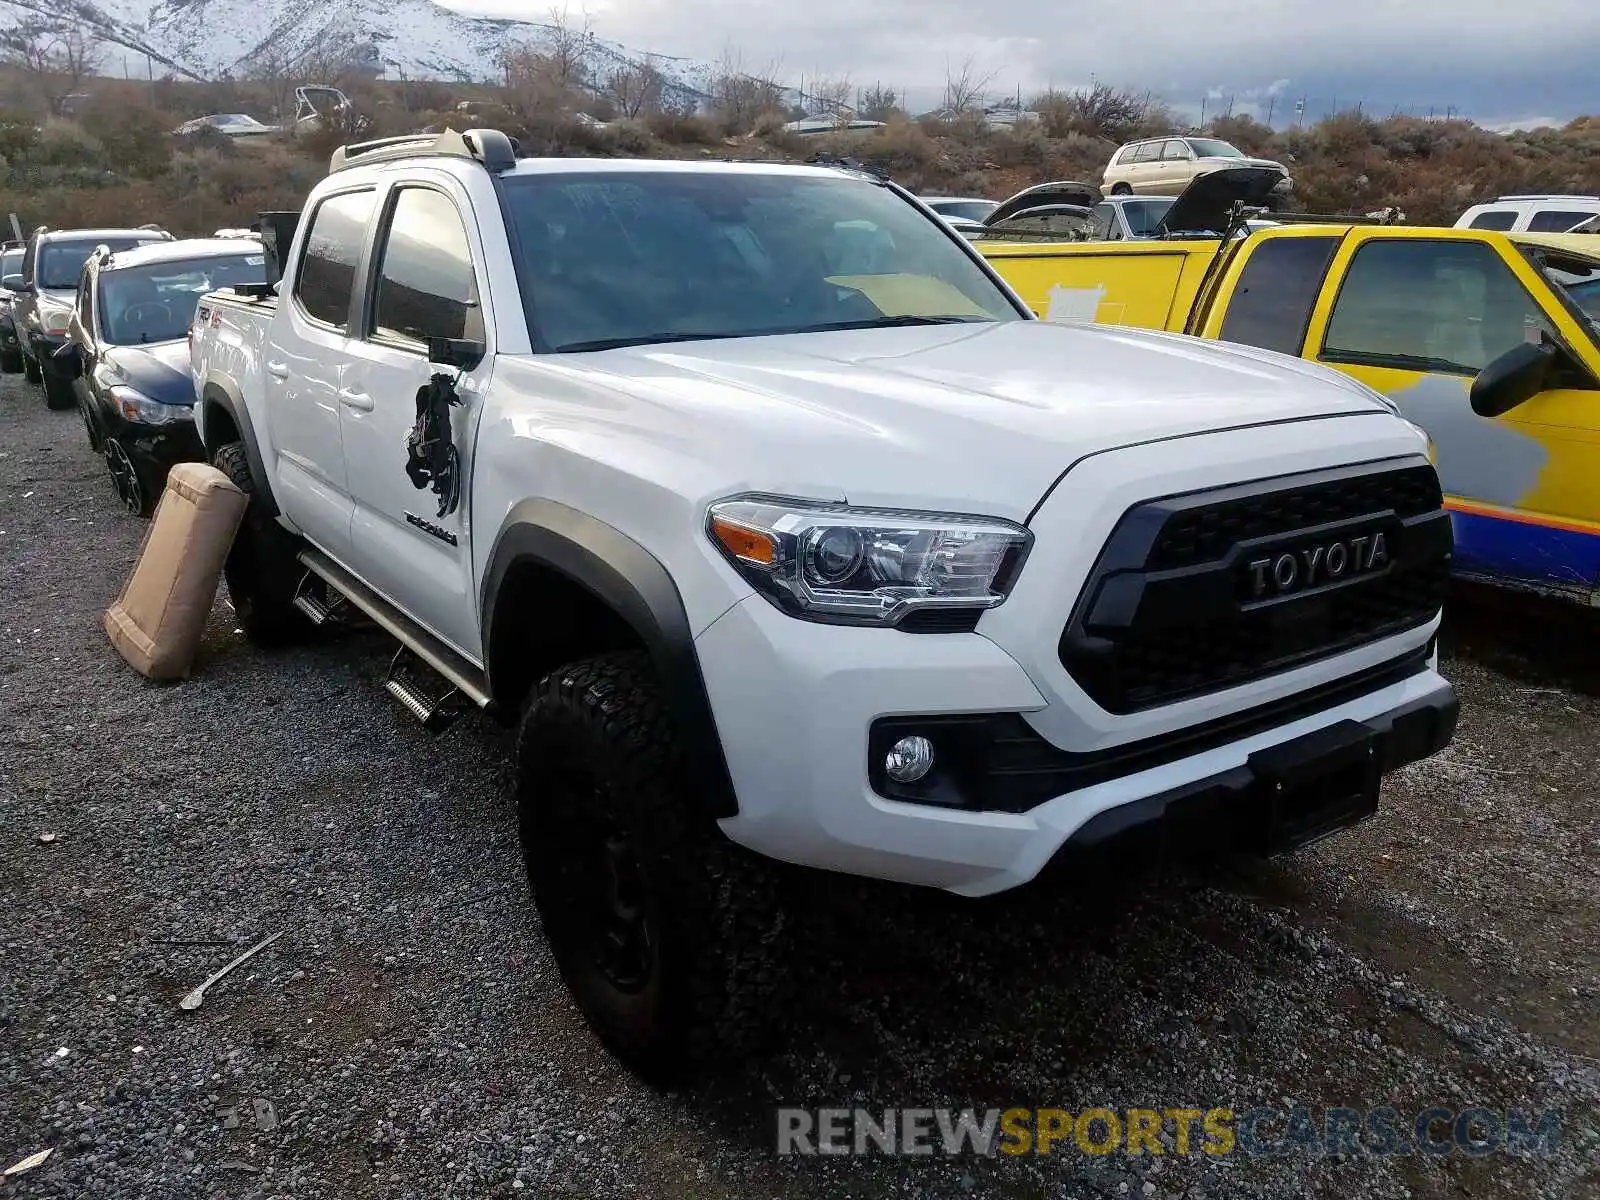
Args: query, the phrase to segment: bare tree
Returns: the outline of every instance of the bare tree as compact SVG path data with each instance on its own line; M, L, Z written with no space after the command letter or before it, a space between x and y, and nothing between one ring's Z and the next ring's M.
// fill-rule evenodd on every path
M855 107L860 116L869 120L885 121L901 112L896 91L876 83L870 88L857 91Z
M97 41L80 27L66 24L60 19L30 14L0 33L0 53L5 61L35 77L39 92L53 112L59 111L63 98L75 92L84 79L93 73L100 59L100 47Z
M953 114L962 114L979 110L983 107L986 93L996 74L993 70L982 74L976 69L974 57L969 55L959 69L953 69L947 59L947 65L944 95L944 108Z
M776 81L780 62L775 59L759 72L748 71L745 67L742 52L730 46L724 52L711 87L711 102L717 116L730 133L748 133L760 116L783 108L784 87Z
M615 106L620 117L628 119L651 115L662 110L664 85L664 79L652 56L647 56L642 62L628 64L613 70L607 82L605 93Z
M266 92L271 116L276 120L293 119L291 100L298 75L295 58L270 45L253 54L245 78Z
M595 39L591 20L585 11L574 21L565 8L549 11L547 43L543 52L552 83L565 93L575 92L589 84L590 69L595 49Z
M803 99L809 110L820 116L831 116L843 121L849 119L853 112L851 101L854 88L848 75L836 77L820 74L807 79L803 88Z

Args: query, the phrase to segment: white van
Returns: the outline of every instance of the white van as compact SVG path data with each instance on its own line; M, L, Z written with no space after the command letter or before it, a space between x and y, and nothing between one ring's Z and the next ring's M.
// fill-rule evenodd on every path
M1456 228L1486 229L1509 232L1568 232L1578 225L1600 214L1600 197L1561 195L1507 195L1490 202L1471 206L1455 223Z

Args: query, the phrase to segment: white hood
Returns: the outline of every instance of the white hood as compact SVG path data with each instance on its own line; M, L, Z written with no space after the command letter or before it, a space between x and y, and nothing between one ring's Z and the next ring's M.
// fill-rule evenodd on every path
M657 437L660 448L717 465L738 464L744 476L734 485L773 491L802 486L858 504L941 507L984 499L983 512L1022 519L1066 468L1087 455L1132 444L1237 427L1388 410L1370 393L1322 367L1251 348L1096 325L1023 321L688 342L522 360L511 371L542 362L574 382L603 371L613 405L618 391L631 400L633 431Z

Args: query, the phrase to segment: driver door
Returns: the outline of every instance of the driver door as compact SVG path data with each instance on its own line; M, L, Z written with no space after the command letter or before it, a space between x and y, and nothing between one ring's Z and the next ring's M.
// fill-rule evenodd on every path
M353 514L351 533L353 567L368 584L393 601L403 597L406 612L474 663L482 661L470 544L470 481L476 428L493 355L475 261L481 261L477 228L467 196L442 184L399 183L388 194L372 256L370 303L348 350L347 368L337 397ZM416 420L416 394L436 373L451 377L461 404L452 408L452 439L458 458L458 500L441 513L441 497L430 489L415 486L407 472L407 441ZM475 342L485 347L480 365L456 378L457 370L428 362L427 341L432 336Z
M1405 416L1429 433L1455 533L1458 570L1573 592L1586 598L1600 583L1600 363L1592 338L1565 313L1547 284L1507 241L1503 247L1479 235L1396 236L1393 231L1365 230L1350 234L1337 255L1307 338L1306 354L1350 374L1392 398ZM1470 389L1478 371L1514 346L1548 337L1562 341L1583 361L1592 386L1549 389L1497 418L1480 417L1469 406Z

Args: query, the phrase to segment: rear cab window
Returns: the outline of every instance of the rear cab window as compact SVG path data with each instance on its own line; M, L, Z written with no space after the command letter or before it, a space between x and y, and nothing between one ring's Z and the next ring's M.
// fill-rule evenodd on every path
M376 197L375 190L370 188L337 193L324 198L312 213L294 284L293 298L305 317L330 329L347 330L358 264Z
M1336 236L1299 236L1266 239L1250 252L1227 301L1219 339L1300 356L1315 304L1341 238Z

